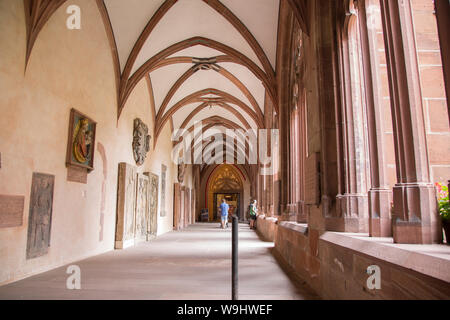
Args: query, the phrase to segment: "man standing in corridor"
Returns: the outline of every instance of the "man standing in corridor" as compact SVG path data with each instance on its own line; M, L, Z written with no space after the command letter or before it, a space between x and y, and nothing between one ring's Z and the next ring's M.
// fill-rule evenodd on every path
M227 224L228 219L228 215L229 205L227 204L225 199L223 199L221 205L220 204L221 214L221 225L222 229L225 229L225 225Z

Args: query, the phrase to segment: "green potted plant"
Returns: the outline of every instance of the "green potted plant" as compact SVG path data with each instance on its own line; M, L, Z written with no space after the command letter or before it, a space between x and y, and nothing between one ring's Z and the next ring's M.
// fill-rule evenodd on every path
M450 207L448 187L441 183L436 183L437 192L439 208L440 218L441 216L442 225L445 233L445 237L448 245L450 244Z

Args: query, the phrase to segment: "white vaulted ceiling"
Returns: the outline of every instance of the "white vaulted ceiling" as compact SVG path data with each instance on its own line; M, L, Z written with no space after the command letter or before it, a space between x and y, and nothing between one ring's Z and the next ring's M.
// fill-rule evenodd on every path
M128 97L138 81L148 76L152 87L156 119L155 128L156 140L166 121L171 121L176 129L183 125L188 129L197 121L209 119L210 122L217 121L217 128L221 128L220 118L233 123L235 127L257 129L264 125L263 117L266 92L275 101L274 72L276 56L279 0L103 0L109 20L117 49L117 67L120 75L119 100L119 115ZM191 58L217 58L205 62L200 70L193 68L197 62ZM190 95L207 89L212 89L194 97ZM167 49L177 45L173 51ZM192 97L189 101L185 101L187 97ZM199 111L201 105L206 106Z
M134 71L146 61L150 57L154 55L173 44L195 36L199 36L215 40L236 49L247 56L261 67L255 54L245 40L236 29L232 28L227 20L204 2L197 0L179 0L166 14L161 20L148 39L139 55L133 70Z
M112 26L116 42L120 61L121 71L122 71L128 57L136 41L148 22L164 1L160 0L104 0Z
M277 40L278 13L279 9L279 0L222 0L222 3L230 9L246 26L263 48L271 63L273 68L275 67Z

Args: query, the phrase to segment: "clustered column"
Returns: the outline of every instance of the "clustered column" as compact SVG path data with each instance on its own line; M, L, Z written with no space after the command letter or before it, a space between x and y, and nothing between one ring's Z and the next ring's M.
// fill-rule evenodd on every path
M391 192L387 178L386 171L385 148L383 137L384 131L382 113L381 107L382 107L379 69L378 68L379 63L378 59L376 42L377 38L376 30L374 25L368 26L368 19L372 25L376 21L375 12L368 13L367 10L366 0L361 0L357 2L360 22L361 45L367 110L368 134L371 186L369 193L369 232L371 237L388 237L392 236L390 214ZM374 15L369 17L368 14Z
M412 15L411 5L410 1L386 0L380 0L383 24L387 61L393 123L396 160L397 182L393 189L394 210L392 217L394 242L399 243L431 243L440 242L442 236L436 208L435 188L430 181L429 167L420 82Z

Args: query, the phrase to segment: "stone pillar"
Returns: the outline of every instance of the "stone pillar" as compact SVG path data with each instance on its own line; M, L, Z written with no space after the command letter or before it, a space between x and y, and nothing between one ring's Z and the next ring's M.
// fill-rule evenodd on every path
M379 63L378 58L377 35L374 23L378 20L376 16L367 16L376 14L372 10L369 14L366 10L368 0L360 0L357 2L358 8L358 12L361 41L362 60L364 73L364 85L366 96L367 115L370 169L371 185L369 192L369 232L371 237L388 237L392 236L391 220L390 215L390 206L392 194L387 179L386 171L385 150L383 135L384 130L383 125L382 103L381 99L382 95L382 91L380 87ZM368 26L368 22L372 24Z
M299 147L300 149L299 155L300 159L298 159L299 163L300 181L299 200L297 203L298 210L297 221L299 223L308 223L308 216L306 211L305 198L305 181L306 177L305 172L305 163L307 154L307 150L306 145L307 145L306 120L306 112L305 93L303 89L302 95L302 99L299 112L299 139L301 142Z
M342 210L346 232L366 232L365 227L367 224L364 214L367 210L367 206L365 166L365 151L364 136L361 110L364 108L363 99L357 92L361 89L358 87L359 77L359 62L352 57L358 54L350 46L357 41L356 34L350 34L350 24L357 24L357 16L353 13L347 13L347 28L344 28L344 39L342 47L343 60L342 64L343 72L344 119L345 123L344 132L344 142L346 146L344 155L345 163L345 193L342 199Z
M273 176L271 176L269 177L268 186L268 210L267 214L268 216L273 217L274 215L274 205L273 201L274 197L273 190Z
M270 209L269 198L269 184L271 177L272 176L264 176L265 181L264 198L264 205L265 209L264 213L267 217L269 214Z
M391 101L396 159L397 183L393 189L394 211L392 216L394 243L405 243L426 244L440 242L442 237L439 218L437 213L435 189L430 180L429 167L420 82L411 5L410 0L380 0L383 24Z
M275 180L278 176L277 166L279 157L279 150L275 148L275 145L274 145L270 134L269 136L270 146L272 161L273 171L271 176L269 176L268 183L268 205L269 207L268 212L268 216L273 217L275 212L275 196L274 191L275 189L274 184ZM278 128L276 121L275 111L272 103L269 113L270 115L270 126L273 130Z
M263 182L264 184L263 176L260 175L261 166L259 164L257 167L258 191L258 199L257 197L258 203L258 212L261 214L265 213L264 212L264 202L263 197L264 199L264 195Z
M322 65L323 73L321 87L321 106L329 106L330 112L322 112L324 121L323 150L323 165L321 165L321 173L325 178L321 189L323 194L322 199L326 212L326 229L331 231L346 232L368 232L367 205L367 186L365 150L364 120L363 113L364 105L359 83L360 79L360 73L358 55L358 48L352 41L357 41L357 35L350 33L350 26L357 26L357 19L353 11L339 3L333 2L328 10L333 28L322 30L325 37L328 33L331 40L328 47L324 46L323 51ZM332 207L332 198L336 198L336 208ZM335 145L331 149L331 140ZM340 87L340 92L335 88Z
M342 217L342 204L345 192L345 163L344 159L345 153L345 142L344 135L345 127L344 114L342 110L344 103L342 98L343 94L342 84L338 85L343 82L341 69L342 61L342 54L334 54L332 59L333 65L333 80L335 84L334 87L334 107L336 126L337 161L337 179L338 183L337 188L336 203L337 201L335 217ZM340 23L337 23L337 26L335 51L342 52L342 33L340 29Z
M193 166L194 178L194 182L195 202L195 209L193 214L194 218L193 217L194 224L196 221L200 221L200 211L202 207L201 200L201 194L200 190L201 186L201 176L200 165L195 165Z
M313 1L316 3L317 15L321 20L320 26L317 27L317 33L318 55L316 59L318 83L318 101L319 105L321 134L320 147L316 152L320 151L320 162L319 166L320 174L320 188L322 213L326 220L325 227L327 230L344 231L344 229L335 230L334 225L336 214L336 198L338 194L338 154L336 118L335 109L335 86L337 85L334 80L335 60L337 56L336 43L336 34L334 9L336 5L336 1ZM309 148L309 155L312 156L312 150ZM339 223L344 221L341 218Z
M291 170L290 163L290 115L291 89L290 78L291 72L292 40L293 18L292 12L286 1L282 1L280 5L280 26L278 42L278 49L279 55L277 71L278 99L278 104L280 113L279 117L280 139L280 204L279 213L282 220L290 220L291 189L291 179L290 174Z
M447 103L449 122L450 124L450 105L448 101L450 97L450 43L448 40L448 33L450 29L450 4L448 0L435 0L435 9L437 21L438 30L440 42L441 53L445 83L446 93L447 99Z

